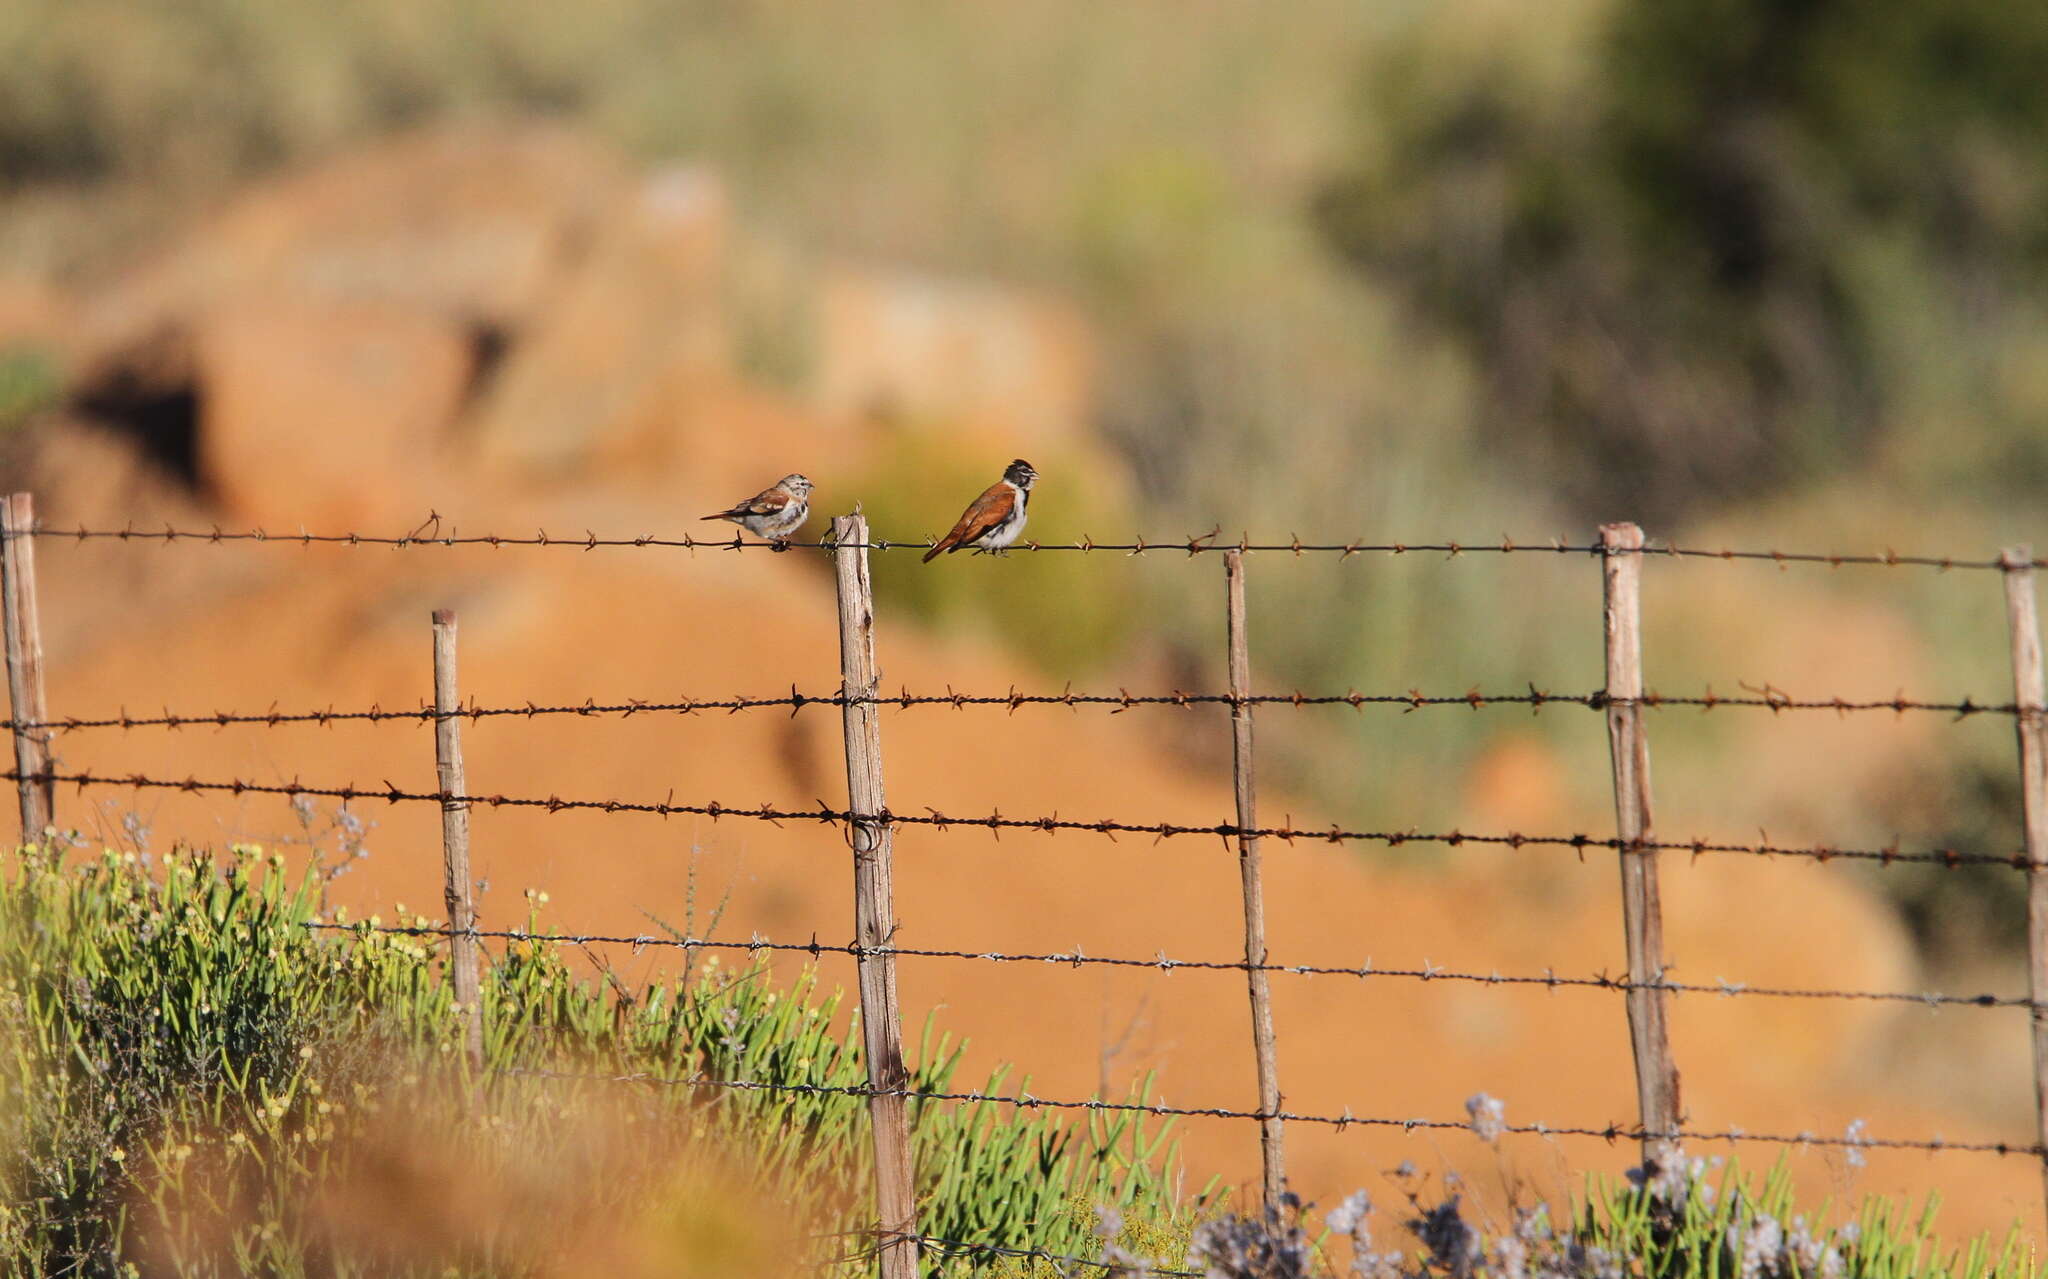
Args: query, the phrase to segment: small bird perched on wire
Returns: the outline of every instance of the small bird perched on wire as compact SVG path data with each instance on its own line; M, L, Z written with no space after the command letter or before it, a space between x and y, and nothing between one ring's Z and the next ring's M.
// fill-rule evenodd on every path
M1017 458L1006 468L1002 479L982 493L967 509L953 528L924 555L922 561L927 563L942 552L951 553L968 546L979 552L1000 552L1016 542L1025 525L1029 495L1038 475L1028 462Z
M701 517L705 520L728 520L761 537L773 541L778 551L787 549L789 539L802 525L809 515L808 496L814 485L803 474L791 473L772 486L725 511Z

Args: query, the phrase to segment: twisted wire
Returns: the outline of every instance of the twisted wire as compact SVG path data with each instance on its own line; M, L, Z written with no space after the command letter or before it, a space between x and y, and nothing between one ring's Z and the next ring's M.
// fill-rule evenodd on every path
M1414 689L1398 694L1306 694L1300 691L1264 694L1196 693L1133 694L1121 687L1114 693L1036 693L966 694L949 688L943 693L911 693L907 687L895 694L804 693L792 687L790 694L765 697L684 698L668 701L635 698L624 701L483 706L473 703L446 714L432 707L335 709L191 712L133 716L123 708L112 715L0 721L0 730L70 733L82 730L292 725L454 719L631 716L638 714L687 714L785 709L793 714L808 706L874 705L905 710L926 707L1021 709L1028 706L1109 707L1112 714L1148 706L1280 706L1298 708L1333 706L1399 706L1404 712L1441 707L1529 706L1535 711L1558 704L1595 709L1634 704L1647 708L1688 707L1709 711L1721 707L1851 712L1940 712L1962 719L1981 714L2017 715L2016 703L1908 699L1902 692L1890 699L1797 699L1769 684L1754 686L1752 696L1717 695L1710 686L1701 696L1665 695L1652 690L1635 699L1611 697L1604 692L1556 693L1530 686L1527 693L1424 694Z
M1383 978L1503 986L1598 989L1622 992L1639 989L1685 994L1904 1003L1935 1007L2025 1008L2048 1007L2025 996L1963 995L1935 992L1904 992L1758 986L1724 979L1710 984L1663 980L1640 982L1603 972L1579 977L1555 973L1509 975L1451 970L1426 963L1420 968L1387 967L1370 964L1346 966L1168 958L1163 952L1150 958L1095 956L1080 951L1024 953L897 946L866 947L858 943L783 942L757 937L745 942L639 935L541 933L523 929L455 929L445 926L402 926L315 920L303 925L313 930L419 937L456 937L579 945L618 945L677 949L742 951L751 954L782 952L805 954L814 959L827 955L930 958L1072 967L1101 966L1169 971L1251 971L1302 976L1338 976L1364 979Z
M1152 1103L1040 1098L1025 1092L1003 1094L974 1091L946 1091L711 1078L704 1076L670 1077L644 1073L601 1075L530 1068L508 1068L506 1073L571 1082L644 1084L664 1087L705 1088L817 1095L890 1096L913 1100L1009 1105L1028 1110L1043 1109L1145 1114L1159 1117L1270 1120L1334 1127L1340 1131L1351 1126L1430 1130L1477 1130L1474 1122L1415 1117L1403 1118L1312 1113L1181 1106ZM1864 1136L1826 1136L1810 1132L1791 1134L1751 1133L1738 1127L1707 1130L1652 1131L1640 1125L1612 1121L1603 1126L1532 1123L1497 1125L1501 1133L1550 1137L1590 1137L1610 1142L1646 1139L1868 1149L1890 1149L2040 1157L2044 1152L2039 1145L2016 1142L1950 1141L1944 1138L1887 1138Z
M1926 567L1941 570L2000 570L2048 567L2048 559L2017 560L1892 551L1857 553L1690 547L1667 542L1628 548L1553 540L1541 543L1519 543L1505 536L1500 541L1350 542L1305 542L1293 534L1285 541L1252 542L1247 534L1232 542L1215 530L1201 535L1104 543L1087 536L1073 542L1022 541L1008 549L1015 552L1108 552L1133 556L1151 553L1277 552L1295 554L1336 554L1345 559L1359 554L1441 554L1451 557L1473 554L1641 555L1832 566ZM638 536L554 535L540 528L533 535L440 533L438 515L431 514L426 522L407 534L272 532L262 529L138 529L131 524L120 529L38 527L22 535L68 541L239 543L368 546L395 548L481 546L496 548L539 547L585 550L650 547L726 551L842 548L829 540L775 542L746 540L738 534L720 538ZM844 547L883 551L928 551L933 539L913 540L873 539Z
M2002 855L1936 849L1928 851L1777 845L1767 841L1748 844L1702 839L1632 841L1587 835L1349 830L1334 824L1326 828L1132 822L1110 819L1088 821L1057 816L1005 817L998 811L986 817L952 816L928 807L924 815L888 811L866 814L833 808L821 801L810 809L675 802L672 797L659 801L411 792L388 782L380 788L254 782L240 778L224 781L50 771L27 773L4 769L0 778L71 785L173 790L190 793L265 794L299 797L465 805L471 807L539 809L551 813L583 811L759 820L778 825L784 821L862 826L908 825L947 830L955 826L987 829L998 840L1005 829L1040 833L1089 832L1113 839L1122 834L1150 835L1157 839L1207 835L1227 841L1244 837L1329 843L1379 843L1391 848L1416 843L1493 846L1510 848L1547 847L1639 853L1662 851L1806 858L1817 861L1860 860L1886 864L1930 864L1952 869L1967 865L1994 865L2026 870L2035 866L2024 850Z

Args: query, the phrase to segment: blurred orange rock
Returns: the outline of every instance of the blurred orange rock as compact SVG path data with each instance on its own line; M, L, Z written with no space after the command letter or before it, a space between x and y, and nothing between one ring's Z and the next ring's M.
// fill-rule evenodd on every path
M627 180L623 166L608 150L573 132L552 127L464 125L401 135L256 186L95 302L87 321L97 348L108 352L228 298L249 295L404 303L480 326L503 328L524 324L552 298L560 272Z
M74 322L75 300L46 281L19 277L0 277L0 349L18 344L54 348L64 344Z
M623 164L605 147L553 126L472 124L436 128L383 141L258 185L79 308L68 345L78 353L71 400L79 416L127 437L235 519L289 526L419 518L428 505L410 486L434 458L469 398L526 332L553 314L567 281L585 264L597 223L637 193Z
M821 283L819 356L813 395L820 410L830 417L965 418L1019 433L1019 442L1047 440L1072 443L1085 434L1092 385L1091 345L1084 320L1071 305L994 284L945 279L906 272L839 266Z
M225 515L273 530L378 526L424 513L433 496L423 474L475 370L471 344L461 329L445 319L408 306L364 302L330 303L280 300L239 302L208 313L197 324L193 359L201 406L197 459L207 487Z
M720 372L728 362L721 281L728 207L722 183L705 169L678 168L657 173L613 203L594 232L595 238L477 407L468 427L485 464L558 480L560 465L586 464L633 428L633 409L670 379Z

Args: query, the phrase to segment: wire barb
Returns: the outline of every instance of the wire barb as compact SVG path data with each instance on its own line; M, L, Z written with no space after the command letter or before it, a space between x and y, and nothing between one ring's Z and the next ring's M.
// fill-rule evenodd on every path
M476 721L492 717L597 716L660 713L687 714L787 709L792 716L803 707L871 704L899 709L940 706L961 710L988 706L1014 712L1031 706L1102 706L1117 714L1140 706L1283 706L1295 708L1384 705L1409 713L1423 708L1528 705L1535 713L1554 703L1598 710L1628 702L1604 693L1553 693L1530 684L1528 693L1486 693L1475 686L1460 694L1426 695L1416 688L1401 694L1309 694L1299 691L1269 694L1194 693L1176 690L1163 694L1075 693L1069 685L1058 693L968 694L947 686L945 693L912 693L907 687L893 695L807 694L792 686L789 695L767 697L683 698L665 702L642 698L602 704L589 697L583 703L554 705L480 706L474 703L445 713L428 706L387 711L379 706L345 711L332 707L284 713L274 705L260 712L207 711L179 713L166 707L158 717L137 717L119 709L114 715L25 721L0 720L0 729L67 733L101 729L183 728L196 725L276 727L307 723L328 727L340 722L433 721L446 717ZM1649 708L1696 707L1705 712L1722 706L1763 708L1776 713L1791 710L1824 710L1838 713L1927 711L1953 715L1957 720L1989 714L2018 715L2017 704L1979 701L1967 696L1957 701L1912 700L1902 695L1862 702L1843 698L1795 699L1767 683L1751 697L1720 697L1709 686L1702 696L1673 696L1650 691L1639 702Z
M1693 840L1624 841L1580 833L1545 835L1343 829L1334 823L1326 830L1240 826L1229 823L1132 822L1105 818L1092 821L1057 816L1004 817L998 809L986 817L950 816L928 808L925 815L888 813L885 820L900 825L983 827L998 839L1003 830L1148 834L1159 840L1186 836L1271 838L1289 841L1305 837L1332 842L1380 843L1393 848L1407 843L1476 844L1509 847L1597 848L1792 857L1878 861L1883 864L1922 863L1952 868L1968 865L1999 865L2024 870L2033 865L2024 851L2003 855L1938 850L1926 852L1840 848L1826 845L1804 847ZM4 769L0 778L89 787L98 786L253 794L444 803L450 800L495 808L539 808L551 813L594 810L609 813L688 814L772 821L807 820L828 823L874 822L878 817L834 809L821 800L817 809L793 810L768 806L727 806L715 800L698 804L601 799L491 795L444 796L438 792L409 792L387 782L382 787L281 785L243 780L162 779L135 773L123 775L47 771L28 774Z
M1025 1109L1070 1110L1175 1117L1264 1121L1276 1118L1290 1123L1323 1125L1341 1129L1353 1126L1435 1131L1471 1130L1471 1121L1413 1117L1401 1118L1276 1111L1250 1111L1218 1106L1182 1106L1134 1101L1050 1099L1023 1092L1012 1094L748 1080L718 1079L700 1075L668 1077L647 1074L603 1075L509 1067L504 1073L569 1082L643 1085L862 1097L891 1096L912 1100L1004 1105ZM1892 1149L2039 1157L2045 1152L2039 1145L2017 1142L1957 1142L1937 1137L1928 1139L1752 1133L1733 1125L1716 1130L1676 1129L1654 1133L1638 1125L1614 1121L1601 1126L1528 1123L1501 1125L1501 1132L1521 1135L1590 1137L1610 1142L1651 1138L1705 1142L1742 1142L1781 1146L1820 1146L1859 1149Z
M1028 540L1010 548L1012 552L1112 552L1132 556L1165 551L1193 556L1221 551L1335 554L1343 560L1364 553L1404 554L1431 552L1450 558L1489 553L1505 557L1527 553L1660 555L1665 557L1768 562L1782 569L1793 564L1812 564L1837 569L1847 566L1924 567L1943 572L1955 570L1993 570L2009 572L2022 567L2048 568L2048 558L2021 562L1937 554L1851 553L1805 551L1708 549L1664 543L1617 549L1553 539L1546 545L1519 543L1504 534L1498 543L1457 541L1368 543L1363 541L1312 543L1292 534L1286 542L1222 541L1219 529L1203 535L1161 539L1136 536L1129 542L1101 542L1088 535L1067 544ZM774 551L790 548L833 550L831 541L746 541L736 533L729 538L618 536L552 537L542 528L530 536L441 533L437 515L402 536L350 532L318 534L305 531L280 537L259 528L240 531L179 529L168 525L160 531L107 529L36 527L26 535L81 543L91 540L172 543L186 541L217 545L233 542L276 543L306 548L314 545L377 546L399 549L466 546L555 548L588 551L604 548L669 548L689 550ZM921 551L930 548L930 540L871 539L863 549Z
M2046 1004L2021 996L1768 987L1721 978L1710 984L1666 980L1640 983L1601 972L1588 976L1561 976L1551 969L1538 976L1455 971L1429 964L1408 969L1372 965L1340 966L1173 958L1161 951L1148 958L1085 955L1079 946L1069 952L1027 953L891 946L865 947L857 942L826 944L814 938L798 945L756 936L747 942L720 942L702 938L656 939L644 935L536 934L526 930L468 930L459 934L483 939L546 940L577 946L616 944L635 948L717 949L771 954L778 951L800 951L815 958L828 954L954 959L985 962L1202 971L1264 972L1306 977L1324 976L1469 983L1485 985L1588 988L1624 993L1637 987L1681 994L1878 1002L1987 1008L2048 1008ZM302 925L308 929L415 937L454 937L460 931L444 926L387 926L313 920Z

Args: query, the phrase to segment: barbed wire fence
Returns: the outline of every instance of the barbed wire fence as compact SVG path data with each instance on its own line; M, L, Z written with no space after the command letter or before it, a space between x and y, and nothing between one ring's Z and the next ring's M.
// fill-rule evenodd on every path
M1284 1187L1287 1124L1450 1131L1477 1124L1443 1117L1305 1113L1284 1109L1269 980L1288 976L1608 989L1624 996L1639 1105L1635 1122L1499 1124L1501 1132L1639 1142L1647 1165L1670 1159L1683 1141L1979 1153L2037 1160L2048 1196L2048 726L2033 574L2047 562L2016 546L1991 559L1947 555L1715 549L1649 543L1634 524L1604 525L1596 543L1515 544L1225 541L1215 532L1182 540L1020 544L1021 552L1223 555L1228 692L960 693L881 690L877 677L869 552L924 551L931 543L873 539L860 514L834 519L828 539L784 545L728 539L444 533L437 515L403 536L211 530L40 528L28 493L0 503L0 591L15 767L24 843L54 828L57 785L435 804L442 810L445 927L313 922L310 927L444 938L470 1060L480 1063L484 1008L477 993L479 949L484 940L533 941L533 932L480 927L471 891L468 814L477 807L815 823L843 829L854 854L855 937L839 943L606 934L541 935L563 943L849 955L857 965L866 1083L857 1087L716 1078L521 1071L538 1077L688 1089L839 1094L866 1099L877 1174L873 1225L845 1260L876 1261L883 1279L914 1279L922 1256L1031 1258L1084 1269L1104 1263L984 1241L940 1239L918 1231L907 1101L1239 1120L1257 1124L1266 1199ZM434 702L414 708L281 709L53 717L45 705L33 544L50 539L138 544L341 546L403 550L453 547L827 552L834 564L843 678L836 691L779 696L480 706L458 696L455 613L437 609L433 620ZM2015 721L2026 846L2016 851L1842 847L1659 837L1649 781L1646 712L1723 709L2009 716ZM1592 692L1341 693L1252 693L1243 591L1249 552L1350 557L1365 554L1575 554L1595 558L1602 572L1606 683ZM1874 1136L1687 1129L1666 1022L1667 998L1680 996L1868 1001L2028 1009L2033 1037L2037 1127L2031 1143ZM1667 695L1643 686L1640 579L1651 557L1816 566L1998 571L2004 588L2014 681L2013 700L1796 698L1767 683L1738 693ZM2024 996L1674 982L1662 935L1659 855L1665 852L2008 868L2028 876L2028 993ZM1244 973L1259 1099L1256 1109L914 1089L905 1066L894 973L896 959ZM1624 976L1274 963L1264 933L1261 842L1434 845L1614 851L1622 879ZM1429 709L1576 706L1602 714L1609 739L1616 834L1317 829L1258 821L1252 727L1256 707ZM1245 923L1242 957L1214 958L920 948L895 944L892 833L902 825L1026 832L1216 838L1238 855ZM1227 706L1232 723L1234 820L1212 824L892 810L885 799L879 708L1130 710ZM494 717L683 715L785 711L792 717L811 707L839 709L849 782L846 808L727 804L711 799L534 796L476 792L466 784L459 724ZM58 771L50 747L59 733L411 720L436 727L436 789Z

